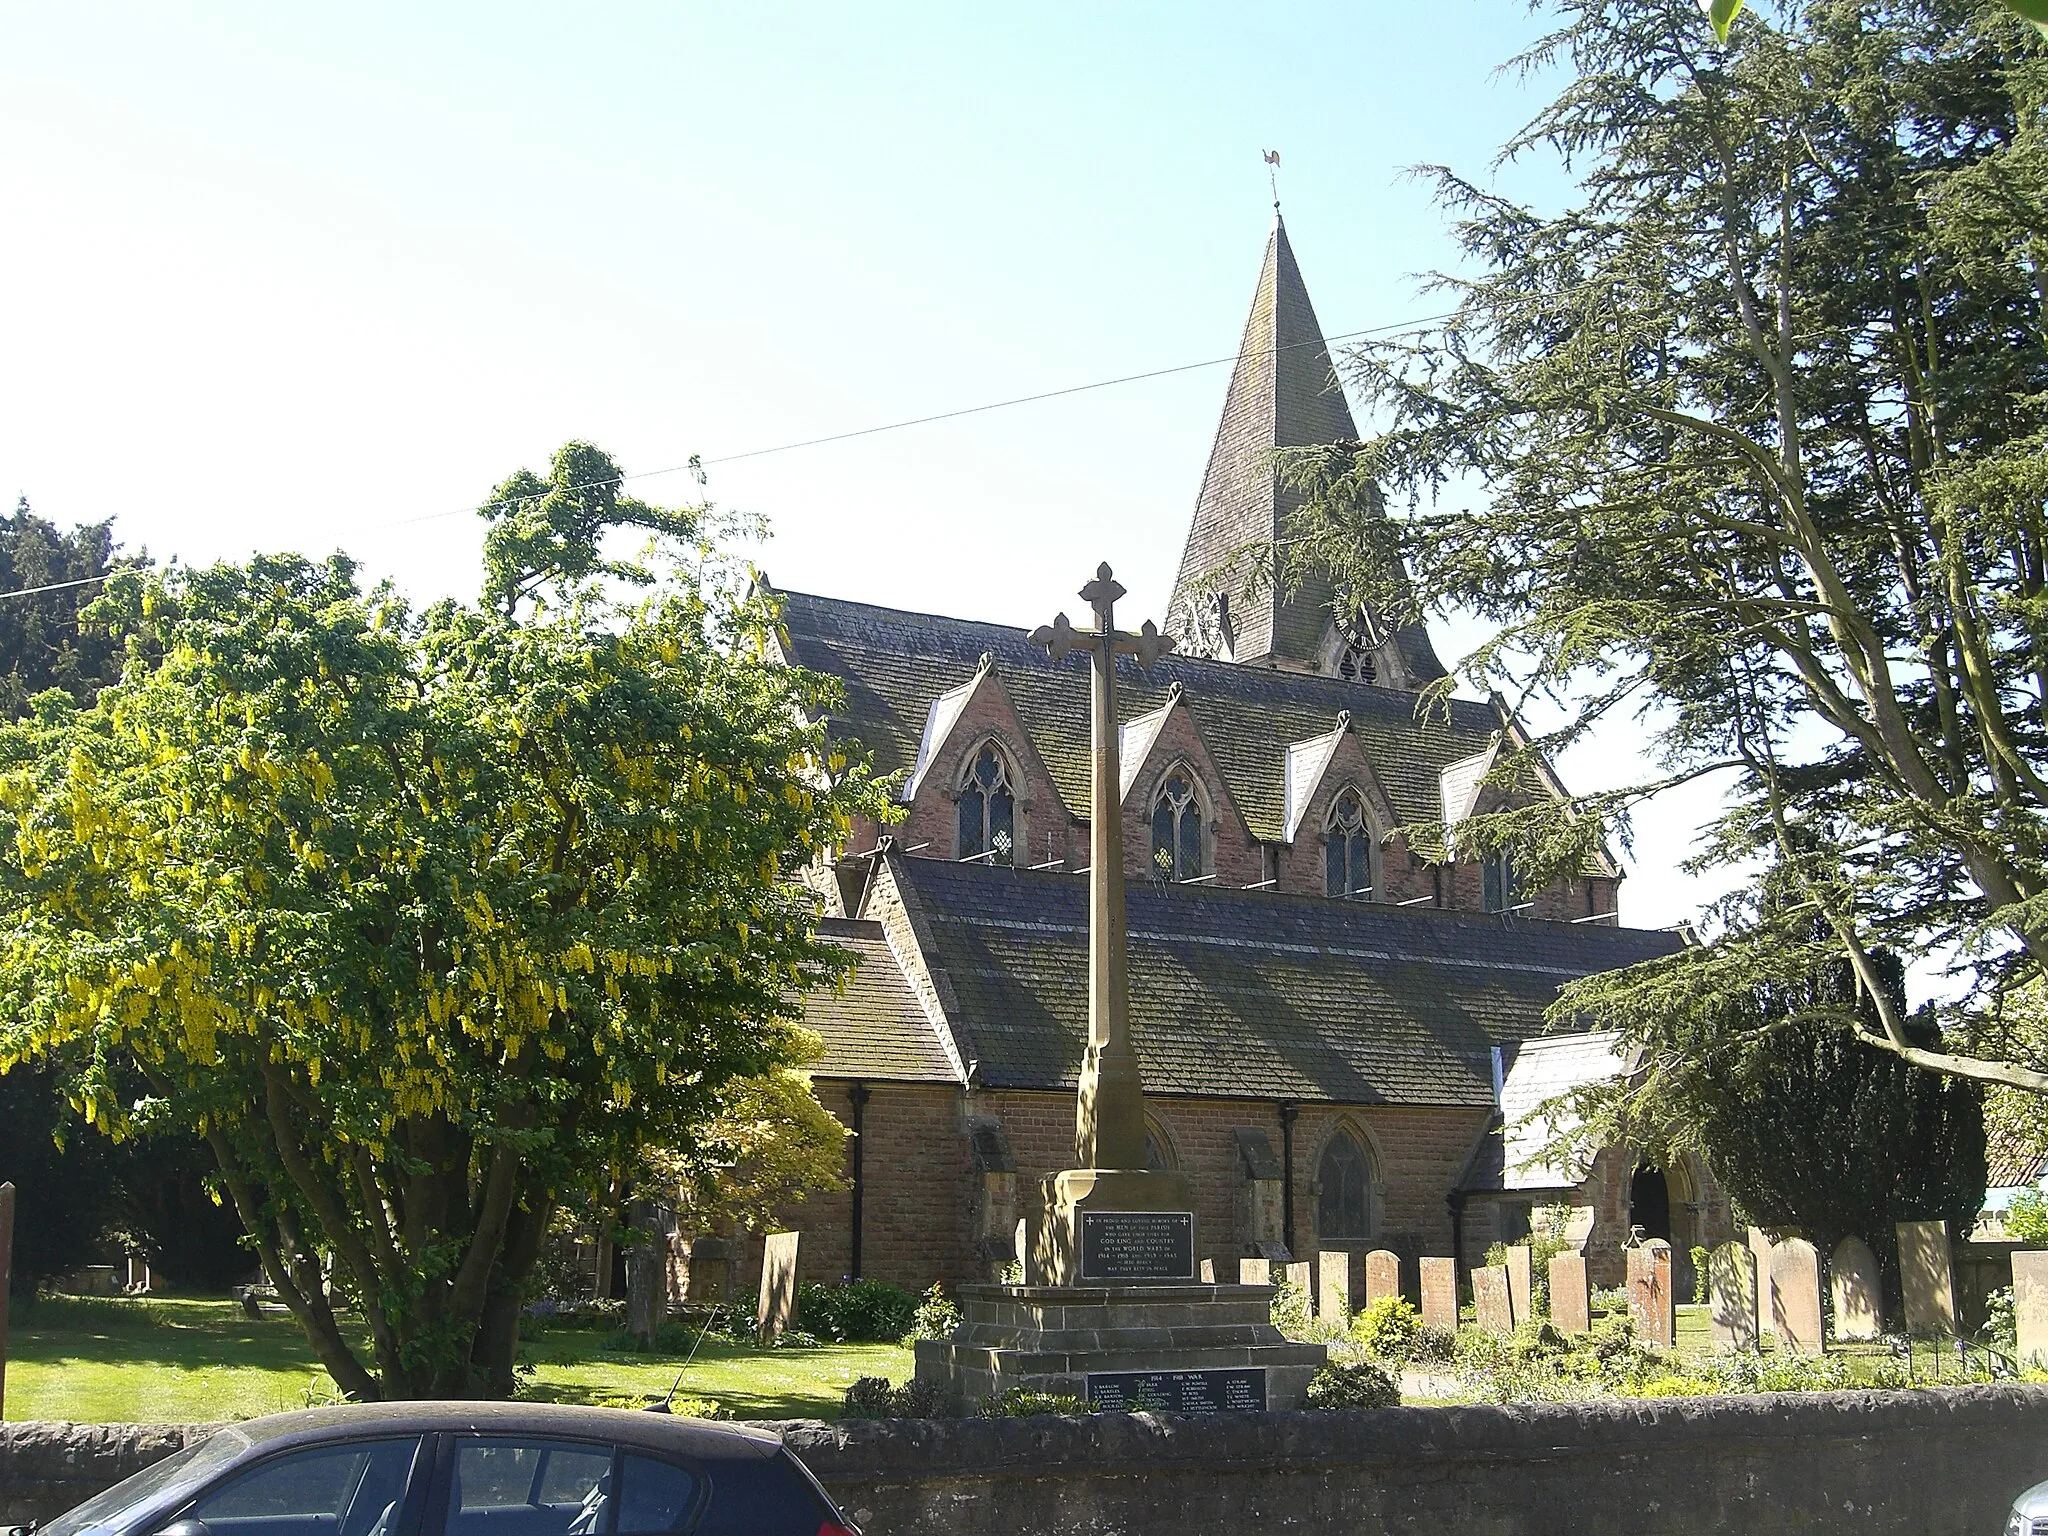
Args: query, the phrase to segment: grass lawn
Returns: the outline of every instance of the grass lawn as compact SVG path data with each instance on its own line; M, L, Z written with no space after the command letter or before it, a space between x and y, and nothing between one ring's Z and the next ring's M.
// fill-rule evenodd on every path
M191 1422L250 1417L334 1400L336 1388L289 1317L248 1318L229 1300L158 1298L142 1300L54 1298L15 1307L8 1349L6 1415L9 1420L52 1419L104 1422ZM763 1351L741 1344L707 1339L684 1376L678 1395L713 1398L737 1418L835 1417L844 1388L860 1375L885 1375L899 1383L911 1373L911 1352L895 1345L845 1345ZM535 1368L520 1395L552 1402L634 1405L670 1389L684 1357L606 1353L598 1332L550 1331L526 1346Z

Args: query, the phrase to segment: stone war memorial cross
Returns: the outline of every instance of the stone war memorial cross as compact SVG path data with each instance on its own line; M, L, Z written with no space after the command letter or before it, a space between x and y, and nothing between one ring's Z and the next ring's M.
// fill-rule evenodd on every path
M960 1287L964 1323L951 1339L917 1342L917 1377L970 1404L1018 1388L1078 1397L1094 1408L1118 1412L1142 1403L1181 1413L1294 1408L1300 1404L1309 1378L1328 1356L1324 1346L1289 1342L1270 1322L1271 1285L1213 1283L1198 1279L1194 1207L1184 1175L1146 1168L1144 1096L1130 1028L1128 944L1123 858L1116 662L1124 654L1148 669L1175 644L1149 621L1134 633L1115 628L1115 603L1125 592L1105 563L1080 593L1094 611L1095 628L1076 631L1064 613L1030 637L1057 663L1078 651L1090 658L1092 760L1088 1028L1079 1074L1073 1167L1046 1176L1029 1224L1023 1285Z

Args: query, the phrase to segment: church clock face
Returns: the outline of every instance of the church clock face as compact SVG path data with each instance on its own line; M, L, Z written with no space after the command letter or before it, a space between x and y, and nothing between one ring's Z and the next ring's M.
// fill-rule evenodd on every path
M1218 659L1230 659L1233 647L1228 616L1227 597L1220 595L1185 598L1178 608L1177 616L1170 619L1171 630L1178 642L1177 649L1183 654Z

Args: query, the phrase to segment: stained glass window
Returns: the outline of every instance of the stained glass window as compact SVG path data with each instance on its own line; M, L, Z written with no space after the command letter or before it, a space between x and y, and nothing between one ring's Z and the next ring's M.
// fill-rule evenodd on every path
M1356 1136L1346 1129L1332 1139L1322 1155L1318 1181L1317 1234L1325 1242L1353 1242L1370 1240L1372 1232L1370 1157Z
M988 862L1010 866L1015 855L1015 801L1005 762L993 744L984 744L979 750L959 798L957 859L983 858Z
M1361 797L1355 790L1347 790L1333 803L1326 840L1326 894L1335 897L1372 897L1374 886L1371 865L1371 834Z
M1152 822L1152 856L1154 877L1161 882L1181 882L1195 879L1204 874L1201 811L1190 777L1185 770L1176 769L1164 779L1154 806Z

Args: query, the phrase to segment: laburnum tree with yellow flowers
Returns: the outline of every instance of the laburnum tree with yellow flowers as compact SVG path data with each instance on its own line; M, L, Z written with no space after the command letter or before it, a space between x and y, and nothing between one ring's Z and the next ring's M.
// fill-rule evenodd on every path
M523 475L494 504L487 599L413 610L388 588L365 591L349 561L277 556L207 569L120 573L91 614L132 652L125 680L82 711L54 693L0 737L0 1064L52 1063L84 1119L117 1138L172 1122L202 1134L268 1277L342 1390L360 1399L509 1394L522 1304L553 1211L657 1147L687 1147L718 1114L727 1085L800 1063L814 1045L796 1023L802 990L832 980L848 960L815 936L815 903L792 873L883 797L821 732L832 683L764 659L771 611L715 572L699 508L660 513L619 495L616 468L593 448L570 444L546 476ZM606 529L624 522L686 544L665 573L589 558ZM344 1301L367 1322L367 1357L335 1317ZM526 581L514 567L538 548L554 568ZM652 583L630 603L617 598L621 579Z

